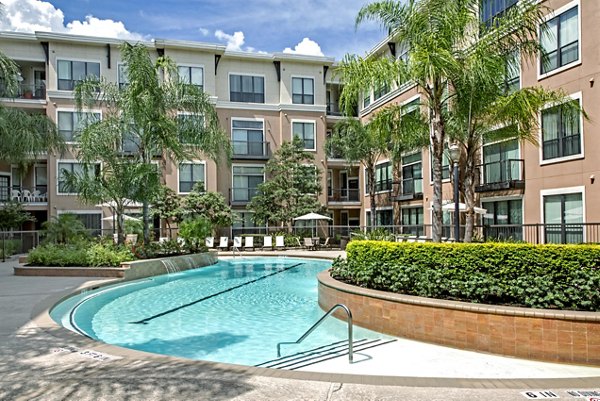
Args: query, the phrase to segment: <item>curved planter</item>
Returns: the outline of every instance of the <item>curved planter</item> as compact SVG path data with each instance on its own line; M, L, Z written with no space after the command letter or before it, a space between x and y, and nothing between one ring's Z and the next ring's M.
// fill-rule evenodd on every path
M157 259L140 260L122 263L120 267L59 267L19 266L14 267L14 274L21 276L66 276L89 277L101 277L122 278L125 280L131 280L164 274L175 271L182 271L215 264L217 261L217 252L213 251L205 253L168 257Z
M354 322L360 326L391 335L468 350L546 361L600 366L600 312L559 311L487 305L424 298L372 290L345 284L330 277L329 270L319 274L319 305L326 310L338 303L346 304L352 311Z

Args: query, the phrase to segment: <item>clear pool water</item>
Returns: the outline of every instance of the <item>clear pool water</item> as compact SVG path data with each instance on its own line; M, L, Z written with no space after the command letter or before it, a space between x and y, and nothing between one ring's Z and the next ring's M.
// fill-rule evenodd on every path
M266 258L254 257L222 260L215 265L189 271L106 287L72 297L53 308L51 315L54 320L66 327L100 341L133 349L194 359L251 365L277 358L276 344L283 341L294 341L324 314L317 302L317 273L330 267L329 261L288 258ZM331 317L300 345L283 346L283 354L289 354L347 339L346 322ZM355 327L354 339L368 339L383 338L381 334Z

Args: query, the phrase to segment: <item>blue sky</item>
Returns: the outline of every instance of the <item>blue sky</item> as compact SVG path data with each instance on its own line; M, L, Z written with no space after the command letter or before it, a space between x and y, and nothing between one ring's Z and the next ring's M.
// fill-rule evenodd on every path
M367 0L251 0L145 0L0 0L5 6L4 15L0 19L0 30L27 31L43 30L102 36L110 36L130 39L145 38L182 39L227 44L231 50L279 52L287 48L304 53L318 53L319 48L324 55L339 59L349 52L362 55L383 38L383 32L374 24L364 25L355 30L354 19L360 7L366 4Z

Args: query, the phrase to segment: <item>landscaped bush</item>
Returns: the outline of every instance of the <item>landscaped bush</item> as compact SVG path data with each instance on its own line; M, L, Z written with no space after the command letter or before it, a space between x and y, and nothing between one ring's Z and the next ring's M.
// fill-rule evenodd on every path
M472 244L400 243L373 241L353 241L347 246L347 260L338 259L333 263L332 277L363 287L426 297L467 301L491 304L505 304L538 308L551 308L600 311L600 245L541 245L498 243Z
M21 241L17 239L8 239L4 240L4 245L2 245L2 241L0 238L0 259L11 256L19 251L22 247ZM6 253L4 255L4 249Z
M123 246L117 246L107 243L97 242L81 241L70 244L59 244L49 243L38 247L30 251L28 257L28 261L31 265L44 266L119 266L121 262L129 261L134 259L133 253L127 248Z

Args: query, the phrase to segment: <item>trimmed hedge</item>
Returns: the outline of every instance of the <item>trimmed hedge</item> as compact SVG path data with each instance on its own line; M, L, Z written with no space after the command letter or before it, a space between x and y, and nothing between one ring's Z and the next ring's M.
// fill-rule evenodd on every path
M333 264L331 277L356 285L373 289L426 297L481 303L532 307L539 308L600 311L600 245L541 245L502 243L463 244L417 243L399 243L379 241L351 241L347 248L347 259L338 258Z
M130 261L134 259L132 252L125 247L117 247L110 245L99 243L80 242L73 244L45 244L32 249L28 255L28 263L35 266L59 266L63 267L72 266L90 266L94 267L105 266L119 266L121 262Z

